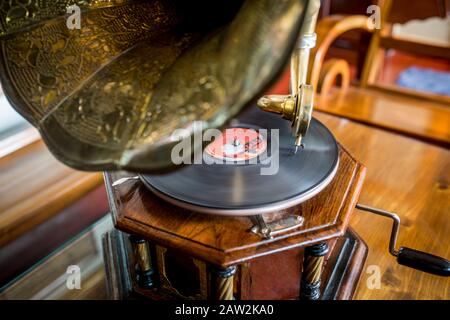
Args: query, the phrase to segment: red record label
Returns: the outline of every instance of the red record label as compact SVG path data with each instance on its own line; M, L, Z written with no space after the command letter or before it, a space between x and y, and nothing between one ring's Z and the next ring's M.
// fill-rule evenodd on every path
M211 156L218 159L238 161L245 161L256 157L264 152L267 147L267 141L260 133L253 129L245 128L230 128L222 132L221 136L217 138L204 149L206 153Z

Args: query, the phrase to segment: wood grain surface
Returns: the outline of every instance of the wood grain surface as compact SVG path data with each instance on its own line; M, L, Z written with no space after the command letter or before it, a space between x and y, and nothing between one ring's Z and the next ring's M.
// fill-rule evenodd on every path
M407 96L395 95L379 90L373 90L351 87L345 92L338 89L332 90L329 95L319 97L316 102L316 110L343 117L367 124L424 140L437 144L450 147L450 107L447 105L431 101L416 99Z
M14 155L5 157L0 160L0 247L19 237L56 214L100 185L102 181L101 173L89 173L72 170L55 159L41 141L37 142L14 153Z
M395 212L401 217L401 228L397 246L404 246L432 253L450 259L450 150L442 148L399 135L366 126L322 113L316 112L315 116L331 130L339 142L348 149L350 153L367 167L366 179L359 199L360 203ZM352 216L350 224L369 246L369 255L354 299L450 299L450 279L434 276L398 265L395 260L388 252L388 246L391 223L388 219L356 210ZM374 273L367 273L369 265L380 267L381 285L379 289L369 289L367 282Z

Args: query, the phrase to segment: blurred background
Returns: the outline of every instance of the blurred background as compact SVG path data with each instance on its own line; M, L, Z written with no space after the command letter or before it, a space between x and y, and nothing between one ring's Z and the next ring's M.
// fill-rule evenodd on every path
M374 4L380 5L383 22L381 29L369 31L359 27L337 35L329 47L322 48L326 59L317 67L318 89L315 112L321 112L387 131L443 149L443 153L448 156L449 141L450 61L450 0L395 0L388 9L383 8L385 1L357 0L323 0L319 26L326 35L326 20L340 15L339 22L355 15L368 16L367 8ZM62 275L70 261L87 265L84 277L91 280L90 298L105 298L104 287L100 231L111 227L107 198L101 173L78 172L61 164L49 153L36 130L23 118L13 110L0 89L0 289L0 298L47 298L68 297L61 293ZM287 65L286 71L269 92L288 93L289 74ZM320 41L316 50L321 50Z

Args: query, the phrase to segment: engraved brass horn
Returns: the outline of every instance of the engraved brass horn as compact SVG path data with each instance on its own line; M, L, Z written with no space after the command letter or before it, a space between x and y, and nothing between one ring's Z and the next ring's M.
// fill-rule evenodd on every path
M172 137L173 130L183 128L193 135L196 129L193 121L200 121L203 129L222 126L242 109L261 95L281 71L289 58L303 24L306 9L310 0L216 0L212 1L160 0L147 1L129 0L3 0L0 5L1 79L4 92L15 109L39 130L47 146L58 159L75 168L85 170L110 170L155 171L171 166L171 149L177 142ZM71 28L70 19L79 19L80 28ZM68 14L67 7L76 8ZM194 149L203 147L195 144Z

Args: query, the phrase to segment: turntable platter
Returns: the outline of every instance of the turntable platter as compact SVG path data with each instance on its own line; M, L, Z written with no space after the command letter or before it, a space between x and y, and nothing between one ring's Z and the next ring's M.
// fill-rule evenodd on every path
M211 214L241 216L261 214L284 209L305 201L314 196L326 187L332 180L337 170L338 164L338 146L331 132L317 120L313 119L307 135L304 140L305 148L295 153L289 123L276 115L265 113L256 108L252 108L234 122L233 127L246 128L260 132L260 128L269 130L267 134L263 137L268 140L262 143L264 150L268 149L266 157L260 156L257 161L250 163L239 161L233 163L197 164L186 165L178 171L156 175L144 175L140 176L145 185L163 199L173 204L193 211ZM279 144L275 140L276 134L271 134L271 129L279 129ZM266 174L262 174L261 168L266 168ZM230 150L229 146L224 146L223 150ZM251 158L245 154L246 159ZM240 150L238 145L235 150Z

